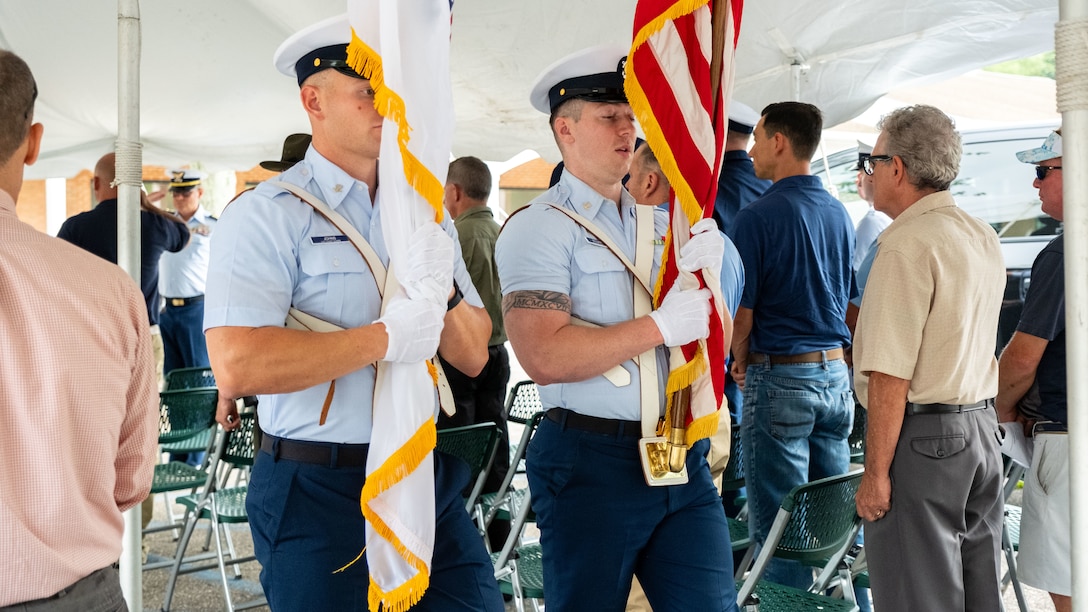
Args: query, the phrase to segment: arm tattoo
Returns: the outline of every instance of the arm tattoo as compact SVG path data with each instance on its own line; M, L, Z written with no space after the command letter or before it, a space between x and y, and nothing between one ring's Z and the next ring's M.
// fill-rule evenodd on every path
M504 315L514 308L549 310L558 310L569 314L571 310L571 300L569 296L556 291L529 290L512 292L503 298L502 306Z

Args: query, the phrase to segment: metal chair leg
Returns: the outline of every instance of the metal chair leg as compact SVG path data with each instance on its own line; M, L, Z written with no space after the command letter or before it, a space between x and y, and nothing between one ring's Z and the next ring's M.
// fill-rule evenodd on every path
M1017 575L1017 566L1007 522L1003 522L1002 537L1002 547L1004 550L1008 567L1008 575L1013 587L1015 595L1020 612L1028 612L1025 596L1023 592L1022 587Z

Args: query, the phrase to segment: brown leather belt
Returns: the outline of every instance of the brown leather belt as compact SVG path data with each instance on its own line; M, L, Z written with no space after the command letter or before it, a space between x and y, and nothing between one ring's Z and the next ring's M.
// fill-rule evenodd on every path
M264 432L261 443L261 450L271 455L277 460L283 459L335 468L342 467L365 467L369 448L369 444L342 444L291 440L274 436Z
M759 353L749 353L749 363L769 363L773 365L812 363L842 359L844 358L844 350L840 347L820 351L816 351L792 355L770 355Z

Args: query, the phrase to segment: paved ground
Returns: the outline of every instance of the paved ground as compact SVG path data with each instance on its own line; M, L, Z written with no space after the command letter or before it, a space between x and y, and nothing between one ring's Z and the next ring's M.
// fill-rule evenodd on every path
M172 612L218 612L226 609L221 578L216 567L200 572L179 576L171 606ZM241 564L242 577L228 580L235 606L263 596L259 581L259 564L254 561ZM143 572L143 612L158 612L163 605L169 571L168 568ZM161 532L148 535L145 540L149 550L149 562L173 559L177 545L171 532ZM233 541L240 556L252 554L252 541L247 525L235 525L230 527ZM209 530L202 521L202 527L194 535L187 550L188 555L200 554ZM161 499L156 504L155 523L166 523L165 507ZM253 609L268 611L268 606L261 606ZM508 611L516 610L511 602L507 607ZM210 549L214 554L215 546L213 541ZM209 563L215 563L214 556Z
M179 577L171 608L175 612L214 612L226 609L223 592L218 570L214 568ZM258 581L259 565L255 562L241 564L242 577L228 580L234 602L238 603L250 601L261 596L261 589ZM143 595L144 612L154 612L159 611L163 603L169 569L144 572ZM152 561L173 558L176 545L169 531L149 535L146 539ZM1054 609L1046 592L1024 586L1028 612L1050 612ZM252 542L247 525L231 526L232 538L239 554L245 556L252 552ZM188 549L188 555L200 553L209 529L205 526L194 535ZM1018 608L1013 589L1009 587L1003 595L1007 612L1016 612ZM166 519L165 506L160 498L156 506L155 523L164 523ZM520 426L511 424L511 439L518 440L521 434ZM1019 504L1021 493L1016 490L1009 503ZM514 486L525 486L524 477L520 475ZM535 526L530 525L530 537L536 536ZM515 606L511 603L506 606L506 611L513 611ZM265 605L256 610L269 610ZM210 548L214 553L214 542Z

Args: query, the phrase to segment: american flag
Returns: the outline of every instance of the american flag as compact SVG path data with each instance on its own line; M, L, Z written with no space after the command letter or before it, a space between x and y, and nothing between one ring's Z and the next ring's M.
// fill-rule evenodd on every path
M673 284L708 286L713 294L709 338L672 351L667 389L669 400L666 423L670 421L675 391L691 386L691 405L686 424L687 445L716 433L724 388L726 351L732 326L725 309L719 279L703 279L701 273L691 274L677 270L678 250L690 239L690 227L702 218L711 218L724 149L728 107L733 83L735 51L744 0L705 0L701 1L639 0L635 8L632 48L628 58L625 86L628 100L672 188L670 229L655 291L655 304L659 304Z

